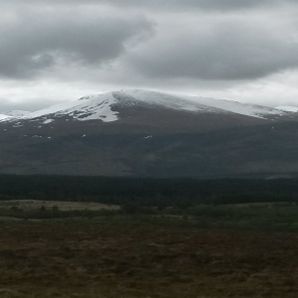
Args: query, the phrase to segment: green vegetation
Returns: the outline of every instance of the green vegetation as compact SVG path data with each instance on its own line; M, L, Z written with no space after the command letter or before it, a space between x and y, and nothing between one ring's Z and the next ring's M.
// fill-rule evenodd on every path
M0 200L31 199L57 201L92 201L106 204L142 206L157 206L160 208L164 208L168 206L173 206L181 208L203 204L222 204L262 202L298 202L298 179L278 179L274 180L252 179L231 179L209 180L179 179L124 178L88 177L54 176L26 176L0 175Z

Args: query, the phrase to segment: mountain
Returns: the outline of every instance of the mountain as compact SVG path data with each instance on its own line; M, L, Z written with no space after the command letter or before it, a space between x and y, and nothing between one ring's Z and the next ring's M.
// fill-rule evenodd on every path
M20 117L24 117L30 114L30 112L29 111L19 110L14 110L4 113L8 116L15 118Z
M0 112L0 121L4 120L8 120L6 119L10 118L10 116L6 114L1 114Z
M278 109L282 111L289 112L298 112L298 106L279 106L275 108Z
M5 121L10 120L14 121L14 120L19 118L20 117L25 117L25 116L30 114L30 112L21 110L13 110L5 113L0 113L0 121Z
M80 121L95 120L101 120L104 122L111 122L119 120L118 113L125 108L141 107L154 108L161 108L171 110L193 112L193 113L228 114L232 113L250 117L267 119L287 115L288 110L276 109L264 106L244 104L236 101L221 100L209 98L185 96L178 96L156 92L139 90L124 90L122 91L110 92L102 94L83 97L76 101L69 102L64 104L57 105L31 113L26 111L13 111L6 114L15 118L10 120L20 119L53 118L53 119L67 116Z
M298 144L296 137L298 133L298 113L257 105L243 104L235 101L176 95L140 90L123 90L96 95L87 96L74 101L29 113L27 112L0 116L0 173L33 174L98 175L115 176L147 176L160 177L189 176L193 177L252 176L271 177L275 175L296 175L298 171L298 159L296 155Z

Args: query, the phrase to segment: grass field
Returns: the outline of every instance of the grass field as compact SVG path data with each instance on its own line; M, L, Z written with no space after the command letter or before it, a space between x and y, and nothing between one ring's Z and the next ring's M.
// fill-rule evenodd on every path
M2 200L0 203L0 209L3 208L3 209L18 208L25 210L39 209L43 207L49 209L56 208L63 211L84 210L119 210L119 206L114 205L110 205L92 202L81 202L59 201L55 201L33 200L5 200L7 201Z
M1 220L0 239L0 298L59 297L100 298L147 298L151 297L186 298L264 297L277 298L298 297L298 234L295 228L298 220L298 206L283 205L277 206L266 205L257 206L202 206L192 209L192 214L184 215L134 215L120 214L102 215L91 219L85 218L65 218L46 220L24 220L14 221L6 219ZM242 214L248 214L244 219Z

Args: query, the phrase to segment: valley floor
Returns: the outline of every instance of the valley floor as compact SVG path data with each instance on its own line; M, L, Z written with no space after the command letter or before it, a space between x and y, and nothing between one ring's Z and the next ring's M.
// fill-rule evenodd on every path
M258 297L283 298L298 297L298 234L294 231L261 231L257 229L206 227L195 225L186 220L142 218L137 216L121 215L117 216L106 216L90 219L78 219L2 221L0 232L0 297L5 298L66 297L89 298L147 298L151 297L170 298L193 298Z

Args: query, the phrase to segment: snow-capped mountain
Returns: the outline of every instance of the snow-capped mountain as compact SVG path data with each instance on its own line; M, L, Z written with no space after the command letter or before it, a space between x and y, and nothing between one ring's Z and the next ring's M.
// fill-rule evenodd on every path
M25 117L30 114L30 112L21 110L13 110L8 112L2 113L0 113L0 121L14 120Z
M17 118L18 117L24 117L30 114L30 112L29 111L19 110L14 110L4 113L9 116Z
M241 103L237 101L226 100L222 99L218 99L199 97L193 97L194 101L226 111L243 115L261 118L266 118L269 116L283 116L287 114L284 112L292 112L290 111L282 110L277 108L273 108L265 106Z
M14 120L44 118L47 124L49 119L55 120L55 119L67 116L75 120L83 121L94 120L100 120L104 122L113 122L118 120L122 117L118 110L125 107L141 106L145 106L153 108L159 108L196 113L214 113L212 114L232 113L250 117L266 119L274 117L284 116L291 113L291 110L276 109L268 107L257 105L244 104L236 101L232 101L209 98L184 96L172 95L158 92L139 90L124 90L83 97L78 100L57 105L33 112L16 111L9 113L7 117L3 116L0 120Z
M186 176L196 177L265 176L298 174L298 116L295 111L241 103L234 101L166 94L157 92L137 90L123 90L83 97L77 100L29 113L21 112L0 115L0 173L27 174L101 175L110 176L142 176L161 177Z

